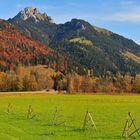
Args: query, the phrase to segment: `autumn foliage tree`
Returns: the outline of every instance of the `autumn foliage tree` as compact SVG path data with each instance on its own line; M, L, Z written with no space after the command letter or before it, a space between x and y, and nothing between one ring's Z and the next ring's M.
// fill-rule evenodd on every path
M22 77L18 76L17 75L16 83L17 87L17 91L22 91L23 89L23 81Z
M72 76L70 75L68 75L67 80L67 92L70 93L74 92L74 80Z
M128 92L128 93L132 91L132 76L131 76L128 74L124 76L122 80L121 84L123 91L124 92Z
M140 74L137 74L135 77L133 85L133 91L137 93L140 93Z
M80 85L81 87L82 77L83 76L77 75L76 75L74 79L74 82L75 92L80 92L81 90Z

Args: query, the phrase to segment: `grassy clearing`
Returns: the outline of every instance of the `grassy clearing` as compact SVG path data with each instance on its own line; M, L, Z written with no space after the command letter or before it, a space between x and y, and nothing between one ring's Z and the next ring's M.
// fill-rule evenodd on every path
M42 96L0 96L0 139L3 140L63 140L91 140L95 139L100 140L110 140L125 139L121 137L124 124L128 111L131 111L133 116L135 117L137 126L140 127L140 96L122 96L90 95L58 95L60 96L49 95L45 96L41 95ZM89 129L84 131L81 130L83 121L87 108L92 112L93 118L95 122L97 127L97 131L96 131L89 127ZM60 110L59 114L63 115L61 119L65 119L66 123L59 126L51 126L51 120L53 112L56 107ZM30 120L26 119L27 111L29 105L32 105L34 112L38 114L36 117ZM11 103L12 107L9 114L5 113L6 108L9 103Z
M136 62L139 63L140 63L140 57L137 56L132 53L131 53L127 51L128 52L122 53L126 58L127 58L131 59Z
M81 37L79 38L75 38L70 40L70 42L74 43L78 43L82 45L91 46L94 44L89 40L88 41L85 37Z

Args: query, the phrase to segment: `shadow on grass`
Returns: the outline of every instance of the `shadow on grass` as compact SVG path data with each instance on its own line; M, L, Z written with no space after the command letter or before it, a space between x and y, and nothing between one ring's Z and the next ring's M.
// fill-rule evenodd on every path
M46 133L38 134L36 135L45 136L56 136L55 132L50 132Z
M78 133L83 132L88 132L90 130L86 129L79 128L75 128L68 131L75 132L80 132Z
M47 123L45 124L41 124L41 126L56 127L57 125L57 127L61 126L62 127L66 127L66 124L64 123L50 124L52 123Z
M135 137L127 138L120 136L109 136L111 137L107 136L101 136L103 137L97 136L98 137L94 136L96 137L92 137L92 139L100 139L98 140L102 139L103 140L103 139L108 140L127 140L125 139L129 140L138 139Z

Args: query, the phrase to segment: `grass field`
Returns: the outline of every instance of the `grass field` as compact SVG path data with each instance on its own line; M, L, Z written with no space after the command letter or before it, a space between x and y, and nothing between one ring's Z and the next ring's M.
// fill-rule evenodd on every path
M121 136L124 125L124 122L126 118L128 111L131 111L136 121L136 125L140 128L140 96L115 96L107 95L109 96L103 95L60 95L56 96L52 95L47 95L45 96L41 95L39 96L0 96L0 140L91 140L95 139L100 140L117 140L126 139ZM97 130L95 130L90 127L84 131L80 128L82 128L83 121L87 107L92 113L92 115L97 127ZM59 114L63 116L57 120L60 122L65 120L65 126L64 124L56 126L51 126L52 120L52 115L56 107L60 110ZM27 112L28 106L31 104L38 116L30 120L26 119ZM9 114L5 113L6 108L9 103L11 103L12 107ZM140 139L139 138L136 134L136 139Z

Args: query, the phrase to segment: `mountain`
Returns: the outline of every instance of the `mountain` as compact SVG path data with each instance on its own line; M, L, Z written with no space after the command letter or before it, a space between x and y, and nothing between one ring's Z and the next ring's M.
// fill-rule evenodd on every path
M82 74L86 72L90 69L97 75L104 74L108 71L110 71L113 73L119 72L124 73L129 73L134 74L140 72L140 46L133 41L124 37L107 30L94 26L87 22L83 20L77 19L73 19L70 21L63 24L58 24L53 23L50 17L43 15L48 15L40 12L35 8L27 7L16 16L8 21L13 24L25 34L34 39L46 44L51 48L61 54L68 59L69 66L69 70L78 70ZM43 18L38 18L38 14Z
M64 68L64 58L53 50L44 45L29 38L24 35L12 25L6 21L2 20L0 20L0 70L6 71L6 70L15 68L19 63L21 63L26 66L31 64L34 65L40 64L44 64L55 69L62 70L63 72ZM58 63L60 64L61 62L61 69L58 65Z
M13 19L9 19L8 21L13 24L25 34L29 37L39 41L41 40L41 42L47 45L48 45L50 41L53 37L55 32L56 32L57 26L53 21L51 17L50 17L45 13L43 13L39 12L36 8L30 7L28 7L18 13Z
M79 61L80 64L86 67L88 67L94 69L95 74L102 74L106 72L106 71L110 71L114 73L119 72L125 73L129 72L129 73L133 74L140 71L140 63L133 58L135 57L140 58L140 46L138 45L134 42L133 41L111 32L100 28L97 29L87 22L83 20L73 19L71 21L59 26L50 46L59 52L60 52L69 56L74 61ZM90 43L85 44L87 43L86 42L92 42Z
M47 21L48 23L52 23L53 22L51 18L52 17L47 16L47 14L46 13L42 14L39 12L37 8L29 7L26 8L20 12L19 13L15 18L15 19L19 20L20 19L25 21L29 19L31 19L35 21L36 22L43 21Z

